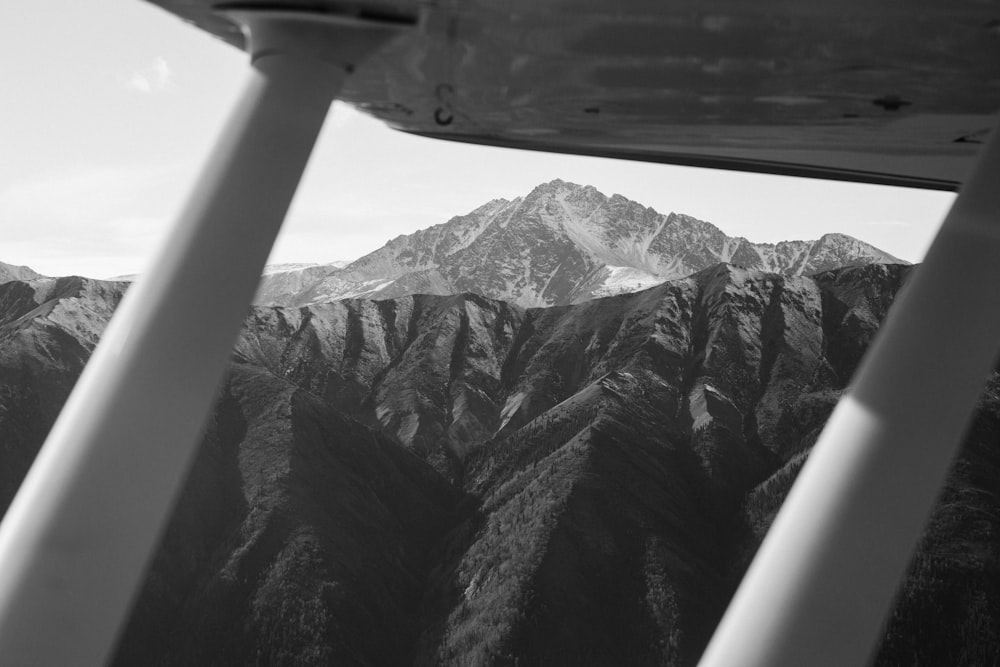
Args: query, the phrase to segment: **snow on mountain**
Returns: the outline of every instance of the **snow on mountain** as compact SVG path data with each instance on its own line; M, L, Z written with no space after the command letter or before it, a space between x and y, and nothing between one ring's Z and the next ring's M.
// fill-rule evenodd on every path
M589 294L596 298L640 291L665 282L663 278L652 273L632 267L622 266L604 266L595 275L596 279L581 285L580 293ZM573 299L575 303L581 299Z
M285 263L269 264L265 266L261 276L266 276L284 273L292 273L306 270L317 267L326 267L330 269L340 269L345 267L352 262L349 260L336 260L325 264L311 263Z
M341 270L328 275L297 294L287 293L270 301L255 300L260 305L301 305L324 302L353 297L386 298L416 293L448 294L454 292L450 281L436 271L439 266L448 262L448 257L476 242L488 226L497 222L503 224L504 214L513 203L502 199L496 199L463 216L457 216L445 223L392 239L383 247L353 262Z
M261 276L267 276L282 273L297 272L306 269L318 266L318 263L282 263L278 264L270 264L265 266ZM340 268L344 265L341 265L336 268Z
M295 263L273 264L265 266L254 300L255 304L270 304L281 300L286 295L301 292L330 274L344 268L349 263L345 261L336 261L327 264L303 263Z
M497 199L445 223L393 239L383 247L338 270L303 274L303 281L268 291L258 304L299 306L355 297L383 299L418 293L444 294L472 292L530 307L578 303L597 297L641 290L661 282L689 275L721 262L788 275L801 275L843 266L904 262L861 241L842 234L828 234L815 241L790 241L764 245L728 236L712 224L684 214L663 214L617 194L608 197L592 186L582 186L555 179L514 200ZM318 278L306 285L306 277Z

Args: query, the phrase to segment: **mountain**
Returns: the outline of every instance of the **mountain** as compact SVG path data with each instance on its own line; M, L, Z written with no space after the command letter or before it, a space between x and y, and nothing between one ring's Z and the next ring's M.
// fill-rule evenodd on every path
M266 266L259 283L254 299L254 303L269 303L281 299L284 295L298 293L321 280L331 273L346 266L349 262L338 261L326 264L274 264Z
M461 495L427 465L389 440L350 420L311 394L256 367L236 363L225 380L202 445L118 652L117 664L337 664L358 662L358 655L375 664L397 664L414 651L418 630L416 623L431 549L449 526ZM4 511L128 284L68 277L44 284L12 282L0 286L0 507Z
M440 295L471 292L528 307L575 304L597 297L636 291L725 262L748 268L799 276L838 267L880 263L905 263L889 254L844 234L828 234L815 241L788 241L776 244L761 244L729 237L713 225L683 214L663 214L617 194L609 198L591 187L554 180L513 201L498 199L440 225L395 238L380 249L322 277L316 270L284 289L260 291L256 304L300 306L348 298L391 298L419 293Z
M0 510L5 511L43 440L122 296L122 285L71 277L35 279L30 282L12 281L0 285L0 444Z
M27 266L16 266L0 262L0 283L8 282L13 280L26 281L44 277Z
M119 648L116 664L582 664L693 665L831 410L910 270L897 265L871 265L802 277L720 265L643 291L566 306L531 309L473 294L408 296L378 301L354 299L299 308L256 307L248 317L201 448ZM994 375L904 584L873 664L995 664L1000 658L1000 492L1000 376ZM8 500L125 285L67 278L45 286L14 282L0 286L0 490Z

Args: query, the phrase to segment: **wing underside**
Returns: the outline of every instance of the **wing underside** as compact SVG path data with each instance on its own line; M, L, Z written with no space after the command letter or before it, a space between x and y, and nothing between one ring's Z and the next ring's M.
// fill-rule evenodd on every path
M1000 107L1000 3L941 0L795 3L673 0L546 2L476 0L426 3L400 2L323 3L245 2L241 6L348 13L417 25L356 68L339 98L401 130L451 140L548 151L952 190L964 179ZM158 5L242 49L244 36L209 0L154 0Z

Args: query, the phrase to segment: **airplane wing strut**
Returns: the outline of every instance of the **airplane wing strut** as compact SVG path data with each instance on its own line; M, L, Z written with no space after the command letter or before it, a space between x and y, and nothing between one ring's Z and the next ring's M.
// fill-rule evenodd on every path
M269 19L245 13L237 17L252 27L254 62L242 96L173 231L148 272L128 291L0 526L0 655L5 665L95 665L107 662L191 461L223 373L265 263L328 110L353 61L392 34L392 30L343 25L329 19L316 23L279 11ZM333 52L333 64L311 52L309 46ZM310 34L323 34L322 46Z
M1000 312L995 299L1000 280L1000 143L995 130L971 177L964 183L928 254L897 298L846 393L833 413L772 526L701 661L700 667L771 667L864 665L874 650L894 596L944 480L1000 348Z

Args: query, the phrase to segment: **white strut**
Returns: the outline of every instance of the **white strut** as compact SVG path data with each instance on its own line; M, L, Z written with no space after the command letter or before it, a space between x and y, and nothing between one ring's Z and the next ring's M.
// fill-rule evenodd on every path
M877 644L893 599L1000 349L1000 311L995 298L1000 285L1000 127L982 152L973 175L964 183L921 267L917 267L896 301L846 393L834 411L760 549L700 662L700 667L842 667L866 664Z
M175 227L148 272L128 291L0 526L0 660L6 665L99 665L108 661L194 454L221 377L265 263L331 103L353 66L395 34L399 26L323 15L233 10L228 13L249 30L252 68L242 96Z

